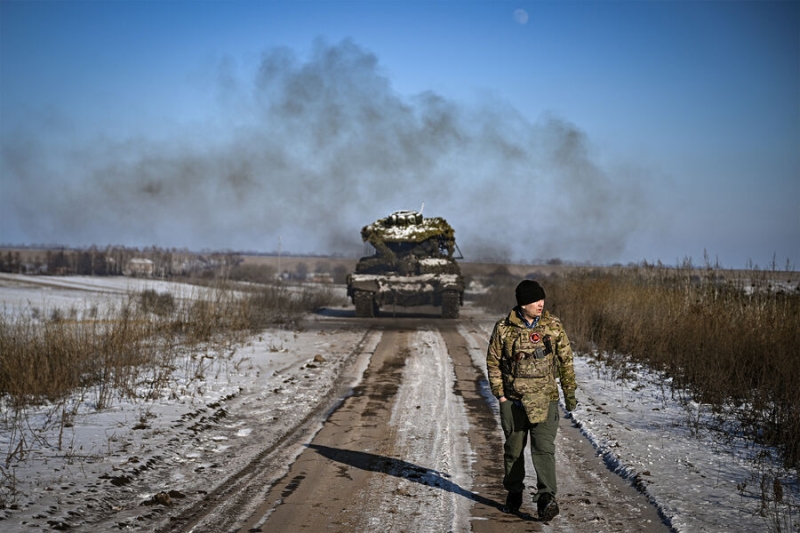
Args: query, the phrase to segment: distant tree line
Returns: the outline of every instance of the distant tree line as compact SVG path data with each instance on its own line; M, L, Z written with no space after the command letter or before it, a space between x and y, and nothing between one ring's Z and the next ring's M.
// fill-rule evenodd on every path
M141 276L165 278L191 275L195 273L210 270L227 270L239 264L242 260L238 253L226 252L215 252L207 254L200 254L183 249L150 247L144 249L119 246L110 246L103 248L93 246L86 249L76 249L62 248L42 250L8 251L0 254L0 272L45 275L130 276Z

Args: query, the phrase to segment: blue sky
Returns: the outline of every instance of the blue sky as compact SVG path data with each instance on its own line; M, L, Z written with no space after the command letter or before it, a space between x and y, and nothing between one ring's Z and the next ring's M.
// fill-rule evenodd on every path
M796 1L677 2L481 1L218 1L20 2L0 2L0 244L126 245L273 251L360 254L360 227L395 210L424 208L424 215L445 217L455 228L460 248L468 260L495 259L522 261L553 258L598 263L703 261L704 255L726 267L800 262L800 3Z

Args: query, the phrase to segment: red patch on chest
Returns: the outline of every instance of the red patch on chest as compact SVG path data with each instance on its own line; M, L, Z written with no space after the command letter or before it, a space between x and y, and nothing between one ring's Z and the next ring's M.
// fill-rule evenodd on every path
M535 332L530 334L530 341L533 343L538 343L541 339L541 337L539 333Z

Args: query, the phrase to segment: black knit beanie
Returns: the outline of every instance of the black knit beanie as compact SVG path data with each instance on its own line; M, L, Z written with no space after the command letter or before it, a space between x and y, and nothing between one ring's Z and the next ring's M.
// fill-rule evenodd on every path
M543 289L536 281L525 279L518 284L515 291L516 299L518 305L526 305L541 300L545 299L545 293Z

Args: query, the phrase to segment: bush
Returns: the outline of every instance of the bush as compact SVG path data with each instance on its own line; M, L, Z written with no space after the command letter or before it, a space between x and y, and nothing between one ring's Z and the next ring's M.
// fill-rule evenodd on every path
M168 293L159 294L155 290L150 289L140 292L140 304L144 313L153 313L159 316L166 316L172 314L176 307L174 297Z

